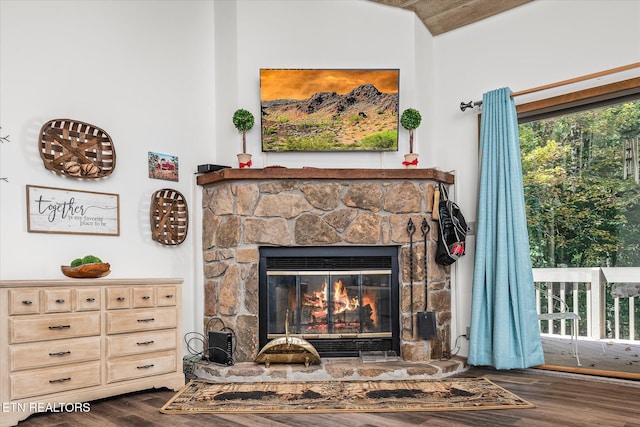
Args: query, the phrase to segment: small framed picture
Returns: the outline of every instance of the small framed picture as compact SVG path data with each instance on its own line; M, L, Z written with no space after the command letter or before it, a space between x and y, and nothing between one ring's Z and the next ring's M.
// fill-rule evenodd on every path
M179 181L179 162L178 157L173 155L154 152L149 151L148 154L148 162L149 178L173 181Z

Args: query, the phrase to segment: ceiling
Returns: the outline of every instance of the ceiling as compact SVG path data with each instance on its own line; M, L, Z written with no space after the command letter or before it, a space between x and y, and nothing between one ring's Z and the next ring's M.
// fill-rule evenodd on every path
M534 0L369 0L371 1L415 12L433 36L439 35L447 32L501 13Z

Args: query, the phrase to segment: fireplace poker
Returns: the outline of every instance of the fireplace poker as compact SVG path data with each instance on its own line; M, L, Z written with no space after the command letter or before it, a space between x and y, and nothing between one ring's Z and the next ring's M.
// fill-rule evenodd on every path
M421 229L423 237L424 249L423 263L424 269L424 283L425 287L424 292L424 310L426 313L428 306L428 273L428 234L430 230L430 227L426 219L427 218L423 218Z
M413 299L414 301L413 292L413 235L416 229L416 228L411 218L410 218L407 225L407 231L409 235L409 266L410 288L410 306L411 332L412 338L414 331L414 326Z

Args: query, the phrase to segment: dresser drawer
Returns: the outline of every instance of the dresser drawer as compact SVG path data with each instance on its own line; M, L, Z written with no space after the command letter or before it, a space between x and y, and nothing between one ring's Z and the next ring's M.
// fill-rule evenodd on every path
M36 368L99 360L101 355L100 337L95 337L66 339L54 341L19 344L9 346L9 355L11 371L17 371L32 368Z
M100 362L96 361L69 366L45 368L15 373L11 374L10 378L11 386L11 399L18 399L53 393L85 387L99 385L101 377L100 370Z
M107 382L111 383L125 380L162 374L176 371L176 359L177 355L175 351L166 352L154 353L135 356L113 359L107 361Z
M71 312L71 289L47 289L43 291L44 299L44 313L50 313Z
M116 287L112 288L106 288L106 309L124 309L131 308L130 288L126 287Z
M145 287L136 287L132 289L133 297L133 307L136 308L154 307L155 303L154 292L154 287L149 286Z
M168 350L172 350L176 349L176 330L162 330L160 331L153 331L138 333L107 336L107 353L108 357L115 357Z
M157 308L146 310L142 309L123 311L117 311L107 312L106 316L107 322L107 334L112 334L174 328L177 326L177 313L175 308Z
M94 313L89 312L85 313L57 314L17 317L9 318L10 338L10 343L16 343L56 339L100 335L100 312Z
M101 309L101 288L80 288L75 290L76 298L75 311L92 311Z
M175 306L177 298L177 288L174 286L158 286L156 289L156 302L157 306Z
M11 289L9 292L9 315L30 314L38 314L40 311L40 289Z

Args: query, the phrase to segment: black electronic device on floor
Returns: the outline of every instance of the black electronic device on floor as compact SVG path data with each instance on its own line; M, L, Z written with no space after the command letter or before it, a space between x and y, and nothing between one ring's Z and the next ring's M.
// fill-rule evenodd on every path
M233 348L232 338L233 339L232 333L220 331L208 331L208 357L209 361L227 365L232 365L234 364L232 356Z

